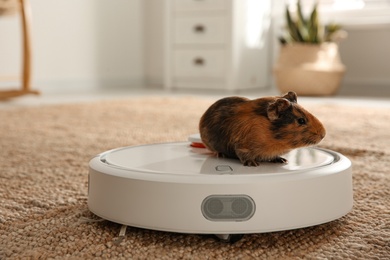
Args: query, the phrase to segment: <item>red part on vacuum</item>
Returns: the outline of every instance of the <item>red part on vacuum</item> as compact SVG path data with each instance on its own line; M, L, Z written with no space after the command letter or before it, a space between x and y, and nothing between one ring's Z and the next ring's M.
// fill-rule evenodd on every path
M193 142L191 143L191 147L198 148L206 148L204 144L203 143Z

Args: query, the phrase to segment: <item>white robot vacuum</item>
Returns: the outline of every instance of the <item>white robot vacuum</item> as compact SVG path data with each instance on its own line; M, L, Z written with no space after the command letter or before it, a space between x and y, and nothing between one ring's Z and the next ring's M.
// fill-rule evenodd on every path
M286 164L264 163L257 167L243 166L239 160L216 157L202 146L199 135L192 135L187 142L165 143L119 148L102 153L90 160L89 168L88 204L90 211L104 219L125 225L155 230L186 233L205 234L215 234L222 239L228 239L235 234L258 233L294 229L326 223L344 216L352 209L353 203L351 160L336 152L318 148L305 148L297 149L283 156L290 162Z

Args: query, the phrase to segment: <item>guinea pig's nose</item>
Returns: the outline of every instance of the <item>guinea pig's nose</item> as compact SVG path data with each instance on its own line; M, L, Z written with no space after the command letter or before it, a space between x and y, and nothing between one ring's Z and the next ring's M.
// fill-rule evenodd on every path
M319 134L322 140L325 136L326 134L326 131L324 130L319 133Z

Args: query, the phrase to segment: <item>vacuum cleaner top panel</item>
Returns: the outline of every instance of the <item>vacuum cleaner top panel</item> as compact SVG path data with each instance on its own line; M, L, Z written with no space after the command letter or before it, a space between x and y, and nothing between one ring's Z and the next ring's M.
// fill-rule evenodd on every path
M243 166L241 162L235 159L219 158L211 154L207 149L190 147L190 143L183 142L177 143L167 143L120 148L106 152L100 155L100 161L108 166L134 172L151 173L155 174L157 173L173 175L232 175L239 174L240 176L244 175L289 174L328 166L338 161L340 157L335 153L329 151L316 148L304 148L294 150L282 156L290 162L286 164L264 163L257 167L251 167Z

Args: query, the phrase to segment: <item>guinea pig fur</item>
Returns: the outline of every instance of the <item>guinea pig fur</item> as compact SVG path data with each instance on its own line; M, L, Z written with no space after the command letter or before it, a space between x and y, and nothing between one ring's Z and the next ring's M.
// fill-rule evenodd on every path
M289 92L282 96L265 97L252 100L242 97L227 97L219 100L209 107L200 119L199 125L199 129L202 141L207 148L219 156L231 158L238 158L245 166L257 166L262 162L287 163L287 160L279 156L296 148L314 145L320 142L325 136L326 132L324 127L320 121L297 103L297 95L293 92Z

